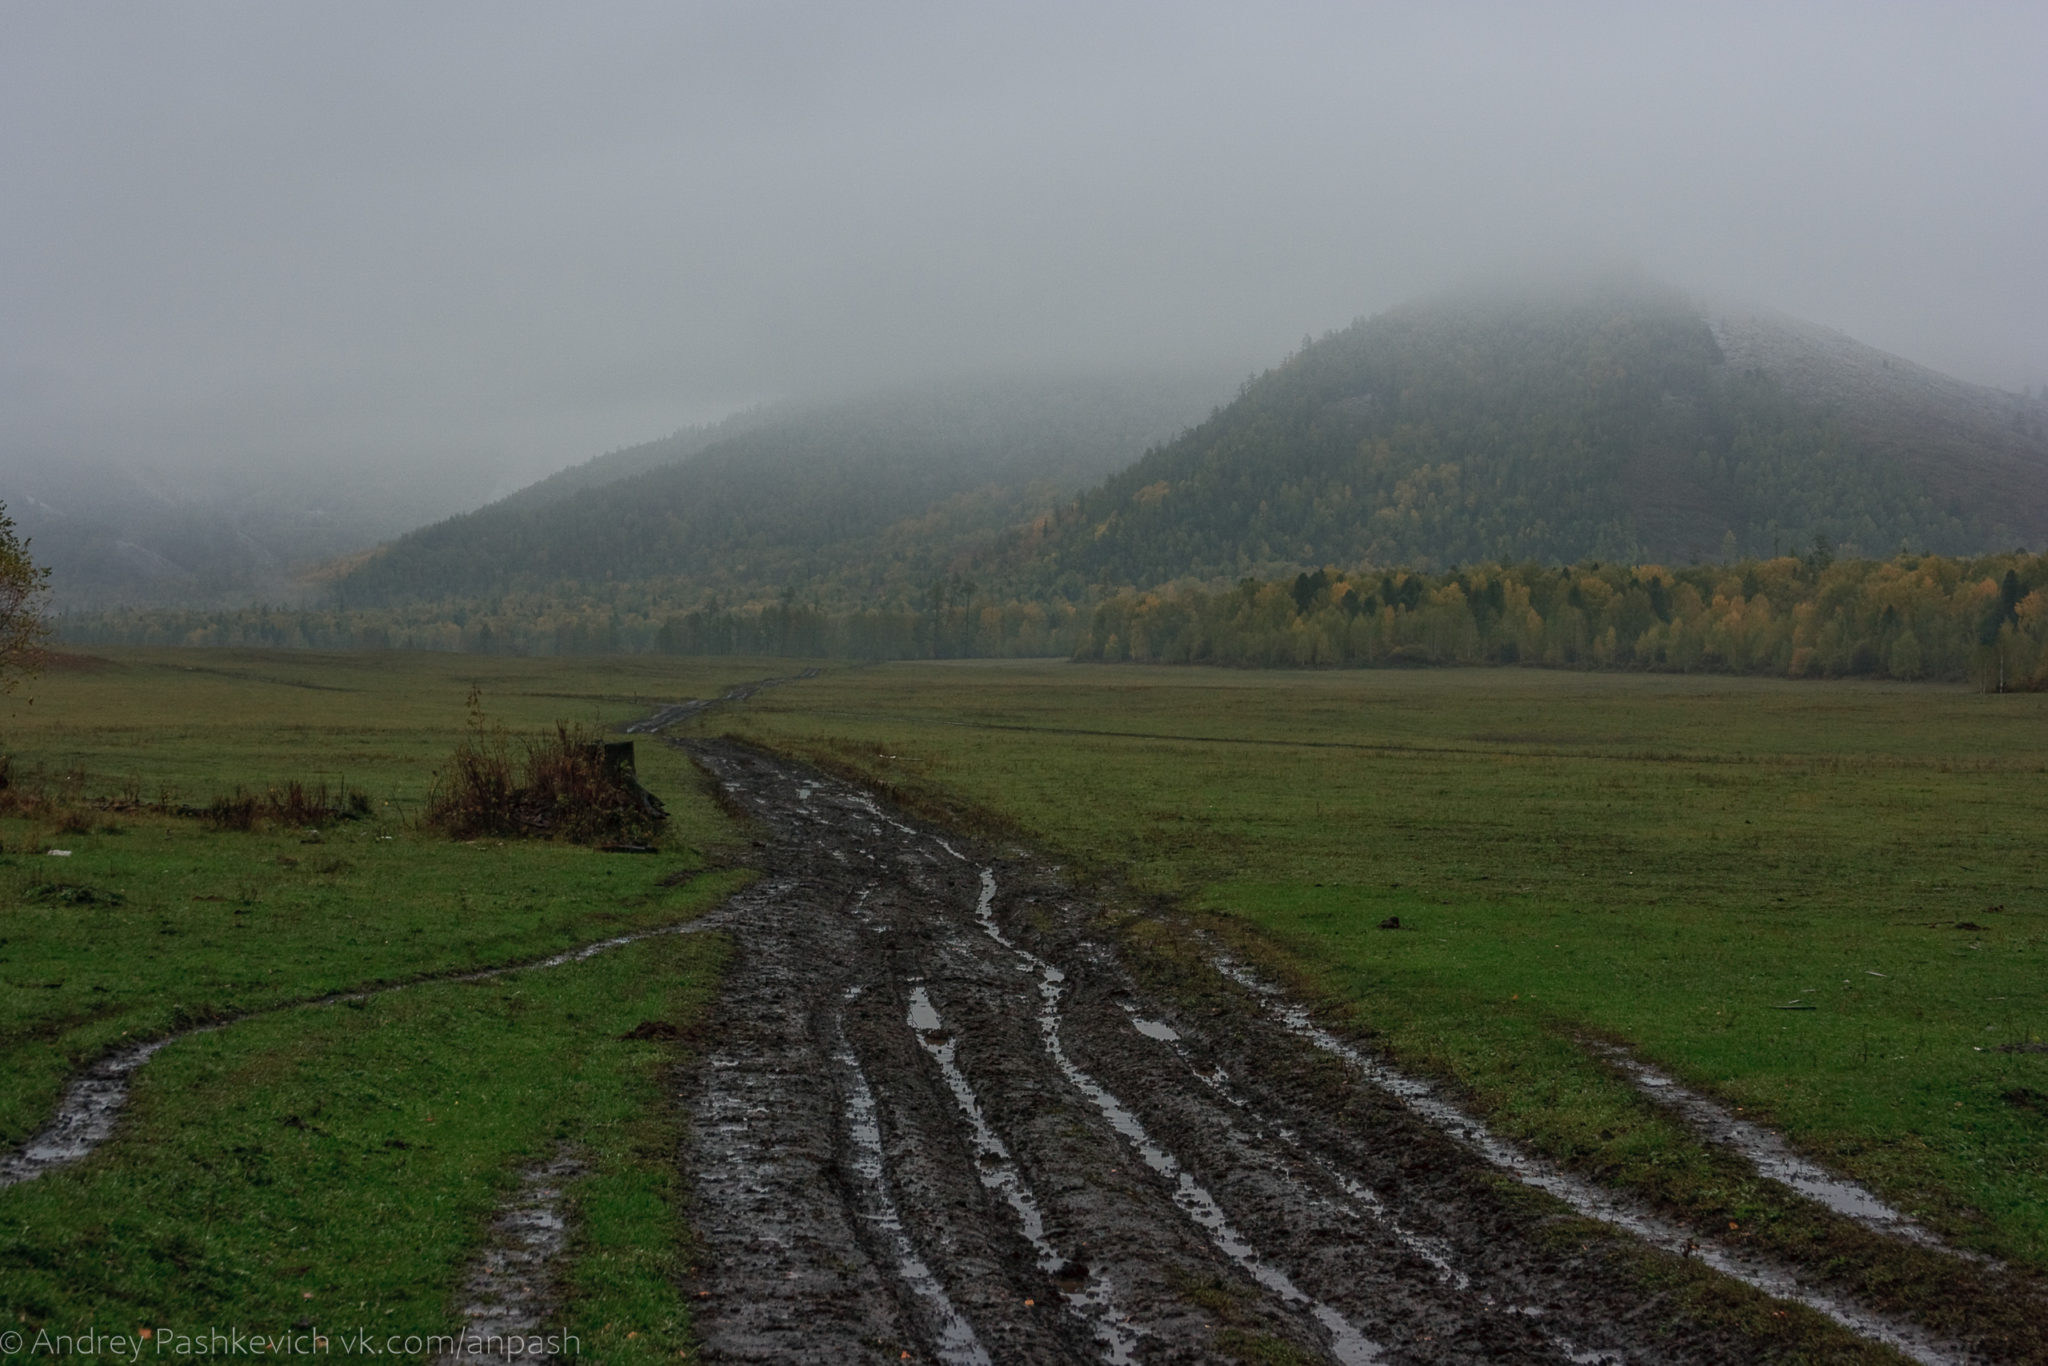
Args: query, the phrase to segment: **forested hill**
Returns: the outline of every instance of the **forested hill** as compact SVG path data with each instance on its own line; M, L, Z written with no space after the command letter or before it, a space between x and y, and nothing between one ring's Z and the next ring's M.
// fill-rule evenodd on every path
M487 507L408 534L380 550L337 581L338 600L352 607L423 601L473 600L577 584L659 581L685 606L716 593L728 601L763 600L792 587L824 602L870 604L912 599L996 537L1118 469L1211 411L1228 386L1211 375L1131 378L1035 378L953 383L856 399L755 413L710 433L698 431L601 459Z
M1678 292L1638 279L1612 278L1543 290L1464 293L1402 307L1306 345L1206 422L1019 535L1006 570L1024 593L1271 574L1331 564L1439 568L1469 562L1691 561L1808 548L1816 539L1878 555L1901 548L1971 554L2048 541L2048 405L1943 378L1813 327L1753 315L1717 320Z

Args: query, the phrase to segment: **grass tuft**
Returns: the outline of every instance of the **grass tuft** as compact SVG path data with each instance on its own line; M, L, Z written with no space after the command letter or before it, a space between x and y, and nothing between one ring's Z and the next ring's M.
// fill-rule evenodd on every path
M639 843L653 839L667 819L662 803L638 784L629 744L608 744L582 725L557 722L551 732L518 742L523 755L515 776L512 736L504 726L485 719L479 691L472 687L468 702L470 725L431 794L425 815L426 825L458 839L492 836L555 838L581 843Z

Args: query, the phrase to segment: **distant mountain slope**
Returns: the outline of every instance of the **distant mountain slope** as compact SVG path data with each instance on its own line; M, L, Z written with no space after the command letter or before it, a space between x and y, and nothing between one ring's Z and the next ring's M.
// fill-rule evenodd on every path
M287 469L260 477L244 473L168 475L142 466L100 461L0 461L0 498L31 543L35 561L51 569L51 604L60 609L221 605L253 601L292 602L304 592L296 575L311 563L365 549L417 523L423 510L460 507L464 491L460 480L426 471L405 483L364 478L352 471L327 473Z
M714 592L749 600L796 588L839 602L904 600L954 568L975 547L1113 471L1207 412L1225 387L1211 377L1010 379L957 383L759 413L693 451L682 448L699 433L606 458L614 463L674 449L677 459L580 489L550 481L477 511L402 536L342 577L336 587L349 606L491 596L568 582L669 581L680 594Z
M1779 313L1750 309L1715 309L1709 320L1731 369L1759 369L1779 383L1788 395L1815 405L1961 509L2004 508L2017 535L2037 547L2048 534L2048 390L2037 399L1970 384L1858 342L1841 333Z
M776 409L761 406L717 422L688 427L662 438L598 456L540 479L489 505L501 508L532 508L559 501L583 490L597 488L687 459L709 446L744 433L775 418Z
M1807 547L1817 536L1880 555L1900 547L1969 553L2048 541L2048 414L2038 405L1950 380L1806 326L1747 316L1716 326L1683 294L1641 279L1608 278L1549 289L1458 294L1401 307L1313 343L1246 387L1234 404L1033 527L1014 547L1006 570L1024 592L1264 574L1326 564L1437 567L1479 561L1675 561Z

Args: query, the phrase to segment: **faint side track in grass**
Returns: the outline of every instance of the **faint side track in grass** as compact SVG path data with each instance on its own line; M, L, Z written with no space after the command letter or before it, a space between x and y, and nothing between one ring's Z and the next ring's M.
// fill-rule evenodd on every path
M1926 1246L1939 1247L1953 1255L1971 1255L1945 1245L1934 1234L1857 1183L1833 1173L1795 1152L1780 1134L1737 1116L1711 1099L1679 1084L1670 1076L1615 1045L1594 1045L1592 1050L1613 1063L1643 1095L1677 1115L1700 1139L1735 1151L1761 1175L1870 1229Z
M2043 770L2039 760L2028 758L1962 760L1953 757L1867 756L1851 762L1810 754L1626 748L1611 744L1513 746L1475 737L1474 743L1427 743L1222 734L1009 722L871 710L818 707L809 709L809 715L864 722L888 722L923 727L1168 744L1346 752L1405 757L1495 758L1596 763L1649 763L1695 766L1734 766L1802 771L1826 767L1858 767L1871 769L2002 772L2033 774ZM688 706L709 707L719 700Z
M563 1207L565 1186L584 1172L584 1164L574 1153L566 1150L521 1172L519 1184L492 1221L486 1244L465 1275L456 1350L441 1357L438 1366L458 1366L462 1363L512 1363L546 1356L544 1328L559 1299L559 1263L569 1239Z
M337 993L280 1004L212 1020L151 1040L123 1045L86 1066L68 1083L52 1120L14 1152L0 1156L0 1190L87 1158L111 1137L129 1097L133 1075L161 1050L182 1040L250 1020L294 1010L355 1002L423 986L483 981L518 972L544 970L579 962L616 948L658 936L695 933L721 927L726 919L723 905L692 919L609 937L541 958L476 970L425 976L381 987Z
M1664 1252L1695 1259L1766 1294L1807 1306L1857 1335L1883 1344L1925 1366L1942 1366L1978 1359L1968 1348L1947 1342L1920 1326L1895 1319L1864 1306L1767 1257L1726 1246L1702 1233L1682 1227L1629 1197L1557 1167L1503 1139L1479 1119L1443 1097L1430 1083L1408 1076L1315 1023L1306 1008L1287 1000L1277 989L1240 964L1219 957L1217 971L1255 996L1287 1031L1344 1062L1362 1077L1485 1161L1587 1217L1613 1226Z

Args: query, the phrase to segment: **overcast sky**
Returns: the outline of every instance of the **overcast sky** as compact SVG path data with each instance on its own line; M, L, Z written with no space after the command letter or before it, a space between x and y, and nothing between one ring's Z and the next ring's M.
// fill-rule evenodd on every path
M814 3L46 3L0 5L0 461L49 456L246 465L349 461L371 471L470 466L512 481L765 398L1008 365L1263 368L1301 339L1505 261L1584 253L1623 254L1681 285L1752 297L1966 378L2016 389L2048 378L2048 4L1432 5Z

